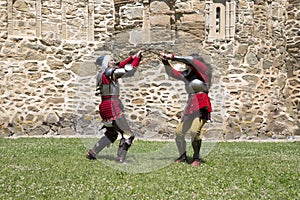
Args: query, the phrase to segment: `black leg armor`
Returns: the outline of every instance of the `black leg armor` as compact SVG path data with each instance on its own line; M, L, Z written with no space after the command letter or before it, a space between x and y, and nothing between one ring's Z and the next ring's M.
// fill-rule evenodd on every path
M106 127L106 132L104 133L107 138L112 142L110 143L114 143L117 138L118 138L118 133L115 129L114 127Z
M104 136L95 144L93 148L89 150L88 154L85 156L89 159L96 159L97 154L101 151L106 147L107 147L112 143L114 143L118 136L118 132L112 127L108 127L104 126L100 129L106 128L105 136Z
M119 144L119 148L118 148L116 161L121 162L125 162L128 149L129 149L132 144L133 140L134 140L134 136L129 137L131 138L125 139L126 138L122 137Z
M200 160L200 150L202 141L201 139L199 140L195 140L195 138L192 142L192 146L194 151L193 159L195 160L196 159Z
M124 144L125 146L125 140L126 140L123 136L120 140L118 149L117 153L117 157L121 157L121 154L123 150Z
M106 147L108 147L111 143L110 139L106 136L103 136L95 145L92 150L95 154L96 155Z

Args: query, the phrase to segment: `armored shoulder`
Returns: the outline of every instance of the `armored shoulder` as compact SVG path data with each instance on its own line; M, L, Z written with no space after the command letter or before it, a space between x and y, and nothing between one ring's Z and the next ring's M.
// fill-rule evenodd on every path
M110 77L111 77L115 69L113 68L109 68L111 67L107 68L106 68L104 72L105 76Z
M122 77L126 74L126 70L123 68L118 68L116 69L115 69L113 73L115 77L116 79L117 77L117 79Z
M208 88L206 84L202 81L198 79L195 79L190 82L190 86L194 91L195 93L200 92L208 92Z

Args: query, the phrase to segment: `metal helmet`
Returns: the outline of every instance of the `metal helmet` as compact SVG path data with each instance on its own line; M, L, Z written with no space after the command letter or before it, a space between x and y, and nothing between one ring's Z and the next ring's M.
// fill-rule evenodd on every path
M110 55L102 55L96 59L96 63L99 67L100 65L103 71L104 70L108 67L108 63L111 57Z

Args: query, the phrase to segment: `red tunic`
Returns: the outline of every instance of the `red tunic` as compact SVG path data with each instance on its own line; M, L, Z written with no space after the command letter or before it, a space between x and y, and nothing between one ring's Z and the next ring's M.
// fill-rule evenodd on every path
M118 95L108 95L106 96L102 96L102 101L99 105L100 115L102 119L106 121L110 121L120 117L122 110L121 108L122 106ZM119 63L118 67L121 68L123 68L126 64L131 63L134 68L137 68L139 64L140 60L141 59L137 57L133 58L131 55L130 57L123 61ZM113 81L103 73L102 76L102 84L113 84ZM115 82L116 83L118 80L115 81Z
M209 120L210 118L210 112L212 112L212 108L211 104L210 99L207 93L203 92L198 92L200 93L190 94L188 99L187 104L184 110L184 119L189 115L193 114L198 112L200 118ZM174 78L181 80L185 82L189 82L181 71L176 70L170 66L166 65L164 66L170 68L167 70L168 75ZM198 75L200 80L204 78L201 75L197 73L197 77Z
M212 108L211 104L210 99L207 93L201 92L203 93L197 93L193 95L188 99L187 104L187 105L184 111L184 115L186 115L191 114L204 108L207 109L207 112L212 112Z

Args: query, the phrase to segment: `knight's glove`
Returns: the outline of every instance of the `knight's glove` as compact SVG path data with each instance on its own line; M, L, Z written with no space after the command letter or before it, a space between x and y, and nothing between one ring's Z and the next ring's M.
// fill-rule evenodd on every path
M142 58L143 54L143 51L141 50L139 50L135 55L134 57Z
M174 54L170 54L160 53L162 59L170 60L174 60Z

